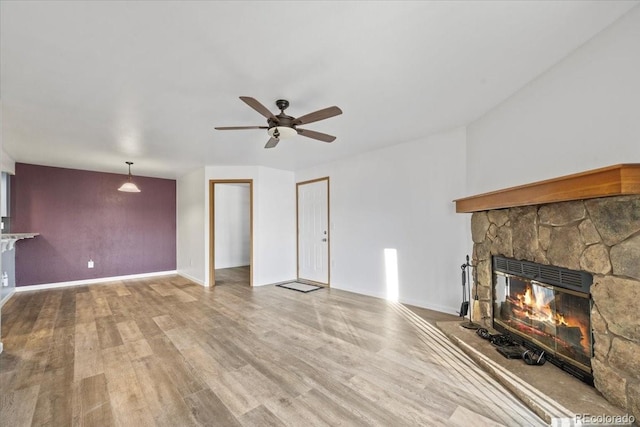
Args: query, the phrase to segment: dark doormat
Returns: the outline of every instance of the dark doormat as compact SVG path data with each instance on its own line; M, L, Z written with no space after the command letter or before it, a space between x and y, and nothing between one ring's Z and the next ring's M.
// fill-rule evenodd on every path
M287 282L289 283L285 283L276 285L276 286L297 291L305 293L311 292L322 288L321 286L311 285L306 284L297 282Z

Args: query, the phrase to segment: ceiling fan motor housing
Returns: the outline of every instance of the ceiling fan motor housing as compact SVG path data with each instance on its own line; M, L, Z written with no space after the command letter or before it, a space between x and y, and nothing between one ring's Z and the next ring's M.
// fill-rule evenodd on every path
M276 106L282 111L283 111L288 108L289 104L289 101L282 99L280 99L276 101Z
M276 120L270 119L268 119L268 124L269 128L273 127L278 126L290 127L295 129L295 124L294 126L293 122L295 118L284 114L277 114L279 115L275 116Z
M280 114L268 119L268 132L271 137L279 139L282 137L289 137L297 134L296 127L294 123L295 118L284 113L284 110L288 108L289 104L289 101L282 99L276 100L276 106L281 110Z

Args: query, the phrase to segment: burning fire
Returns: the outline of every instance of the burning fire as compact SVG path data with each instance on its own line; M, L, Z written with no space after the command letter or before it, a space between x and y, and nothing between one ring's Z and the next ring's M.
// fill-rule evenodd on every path
M555 320L556 324L561 325L569 326L569 324L565 319L565 318L562 314L556 313L555 318Z
M527 285L524 293L515 295L517 303L521 311L521 316L533 321L544 322L550 325L560 326L577 327L581 330L582 335L581 344L585 349L589 347L585 338L589 336L587 326L577 318L567 317L563 314L556 311L553 306L554 298L554 294L552 290L543 287L539 287L534 294L531 286Z
M548 295L543 292L537 292L534 297L531 287L527 286L524 294L518 294L517 298L520 303L521 308L526 309L527 317L533 320L548 322L558 325L567 323L561 314L554 314L550 304L553 299L553 294Z

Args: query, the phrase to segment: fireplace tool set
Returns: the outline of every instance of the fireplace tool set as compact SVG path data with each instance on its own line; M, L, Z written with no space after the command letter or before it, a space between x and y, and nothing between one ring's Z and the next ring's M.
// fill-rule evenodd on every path
M531 365L543 365L546 361L545 352L532 349L524 349L507 334L490 334L488 330L480 325L472 321L473 309L470 305L472 281L471 280L471 269L477 267L470 263L469 255L467 255L465 263L461 265L462 301L458 315L465 318L468 314L468 319L460 323L463 328L476 330L476 334L482 338L489 340L491 344L495 346L497 351L507 358L512 359L523 359L526 364ZM474 299L478 301L478 290L476 285Z
M477 330L481 326L472 321L473 307L470 307L471 293L472 282L471 281L471 269L476 267L470 263L469 255L467 255L465 263L461 265L462 275L461 273L462 287L462 301L459 314L460 318L469 315L468 321L463 321L460 325L465 328ZM477 286L476 285L475 300L478 300Z

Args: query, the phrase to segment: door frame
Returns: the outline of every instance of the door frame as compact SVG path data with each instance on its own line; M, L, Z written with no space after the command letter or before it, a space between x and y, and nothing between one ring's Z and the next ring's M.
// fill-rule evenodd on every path
M296 183L296 276L298 281L325 287L330 287L331 279L331 232L330 209L330 177L328 176L318 178ZM327 189L327 237L328 241L327 248L327 284L300 278L300 265L299 261L300 251L300 241L299 218L299 189L301 185L311 184L322 181L326 181Z
M253 287L253 252L254 246L253 223L253 179L213 179L209 181L209 287L215 287L215 184L249 184L249 192L250 200L249 207L250 227L249 231L250 235L250 268L249 281L250 287Z

